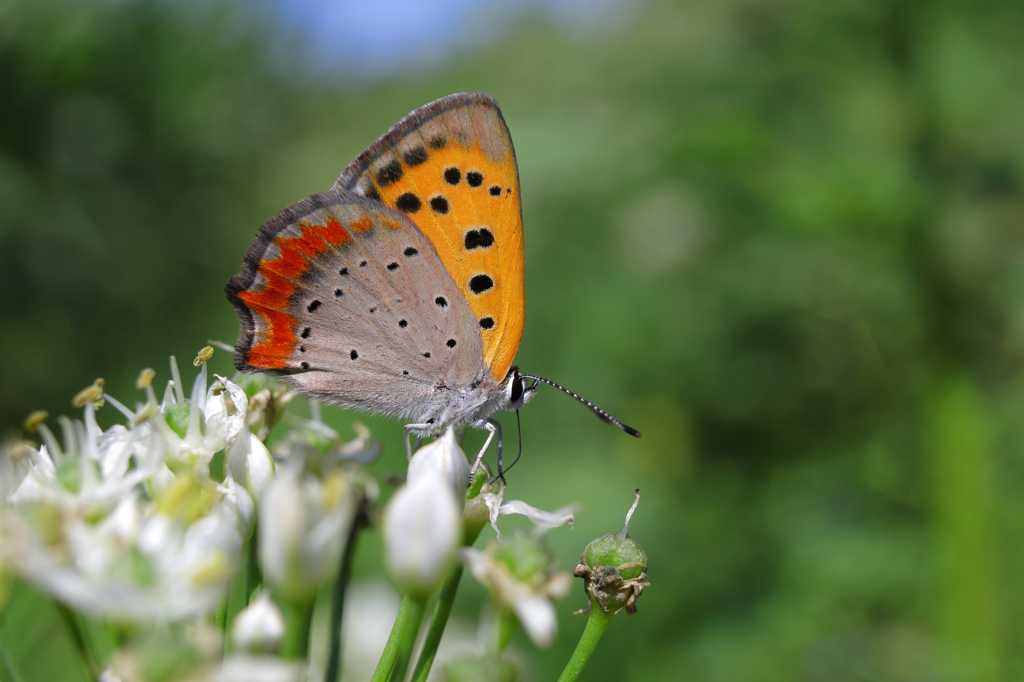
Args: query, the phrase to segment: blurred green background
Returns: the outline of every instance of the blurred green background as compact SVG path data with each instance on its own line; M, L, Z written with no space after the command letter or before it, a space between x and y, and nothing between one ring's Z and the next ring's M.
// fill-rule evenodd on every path
M210 338L234 341L238 322L221 292L262 220L307 194L327 189L347 162L410 109L454 91L485 90L499 100L517 147L526 227L528 319L518 364L566 384L644 432L639 442L603 425L567 397L543 389L523 416L524 459L512 473L508 495L548 509L579 501L576 527L547 536L567 570L590 539L619 528L636 486L643 496L630 532L649 552L651 585L634 617L616 619L584 674L586 680L815 681L876 680L1008 680L1024 678L1024 425L1024 39L1024 5L1019 2L736 0L527 6L519 13L480 12L429 58L402 54L383 14L372 37L398 56L388 68L330 61L272 9L251 3L6 1L0 13L0 434L35 409L71 414L70 397L100 375L114 396L130 402L138 369L152 365L166 381L168 354L188 360ZM17 629L27 679L67 679L64 634L23 586L6 618ZM585 623L568 615L585 602L579 587L560 607L562 630L553 649L537 652L521 637L532 680L554 679ZM328 420L343 430L356 417L387 442L378 470L402 471L399 424L327 409ZM467 585L455 613L474 623L485 595ZM380 567L379 539L360 544L359 573L368 576ZM465 2L437 7L436 27L470 10ZM217 353L213 371L231 373L228 354Z

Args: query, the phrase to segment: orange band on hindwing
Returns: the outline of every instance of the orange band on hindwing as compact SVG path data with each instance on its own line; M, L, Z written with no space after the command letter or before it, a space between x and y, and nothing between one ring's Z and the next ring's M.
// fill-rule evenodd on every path
M296 281L307 271L311 260L324 253L351 240L351 236L335 217L329 215L324 224L296 224L300 234L295 237L277 236L269 241L277 247L279 254L276 258L260 259L255 273L264 280L262 286L256 289L238 286L237 298L251 313L262 321L262 331L253 330L254 342L244 360L251 367L265 369L281 369L287 367L287 358L294 352L297 342L294 317L288 311L291 298L297 291ZM350 225L357 230L362 226Z

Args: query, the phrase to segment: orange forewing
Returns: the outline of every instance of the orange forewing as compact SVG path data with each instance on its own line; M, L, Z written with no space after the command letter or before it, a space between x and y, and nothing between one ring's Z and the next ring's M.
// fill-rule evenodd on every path
M523 331L525 307L522 213L517 165L510 137L497 105L487 94L453 95L413 112L355 160L335 186L353 190L403 212L432 241L443 263L480 322L483 341L483 359L495 380L503 381L516 355Z

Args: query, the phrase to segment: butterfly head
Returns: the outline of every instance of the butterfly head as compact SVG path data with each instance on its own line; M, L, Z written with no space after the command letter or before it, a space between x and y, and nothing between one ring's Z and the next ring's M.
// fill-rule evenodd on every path
M503 388L508 405L505 409L512 410L518 410L532 400L535 394L538 381L535 380L531 383L527 384L527 378L522 375L517 366L513 366L509 371L503 384Z

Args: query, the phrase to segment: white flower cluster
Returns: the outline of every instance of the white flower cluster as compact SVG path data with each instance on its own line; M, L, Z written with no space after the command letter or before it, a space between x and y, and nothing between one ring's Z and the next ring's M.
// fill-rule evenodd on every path
M237 564L243 541L251 531L255 507L254 493L273 475L273 462L263 443L253 442L246 421L247 398L241 388L221 376L208 390L205 363L195 381L189 399L185 399L179 380L170 382L160 404L149 384L153 373L144 372L139 381L148 398L131 410L102 392L101 381L75 398L85 408L82 421L60 418L63 445L43 422L36 425L43 442L38 448L27 442L10 443L0 451L0 523L6 567L73 608L91 616L140 622L177 621L215 609L224 598L227 582ZM210 478L210 461L222 449L246 461L260 473L240 482L229 474L219 483ZM114 405L128 420L103 431L96 421L96 408L104 402Z
M339 571L347 541L378 497L377 483L360 465L377 459L381 445L357 424L358 438L346 444L320 420L315 402L309 421L285 414L292 428L275 442L276 461L263 442L293 394L256 381L249 392L225 377L215 376L211 386L205 362L212 351L206 348L195 361L200 369L187 398L176 362L171 358L171 377L160 401L151 384L155 373L145 369L136 384L146 397L131 409L104 392L101 379L74 398L82 419L58 418L60 439L47 427L45 414L32 414L25 426L38 434L41 444L22 440L0 444L0 587L6 575L16 575L89 618L148 627L166 634L167 624L188 623L197 650L228 638L238 652L223 659L215 653L201 655L204 670L220 680L246 679L256 669L268 680L296 680L304 672L288 649L287 625L280 609L311 608L319 589ZM503 501L503 489L485 481L485 470L471 486L468 462L451 429L414 453L405 484L394 493L381 517L388 572L407 593L426 600L461 559L504 607L516 615L536 644L549 645L558 629L551 600L563 597L567 576L541 563L541 575L514 576L493 547L482 553L468 548L489 521L500 541L499 516L524 514L542 531L572 522L570 511L544 512L519 501ZM229 585L249 574L266 581L259 598L214 629L212 614L227 611ZM133 671L148 657L141 645L128 645L115 652L102 679L137 679ZM124 423L101 429L95 414L105 404L124 416ZM245 567L258 558L258 568Z

